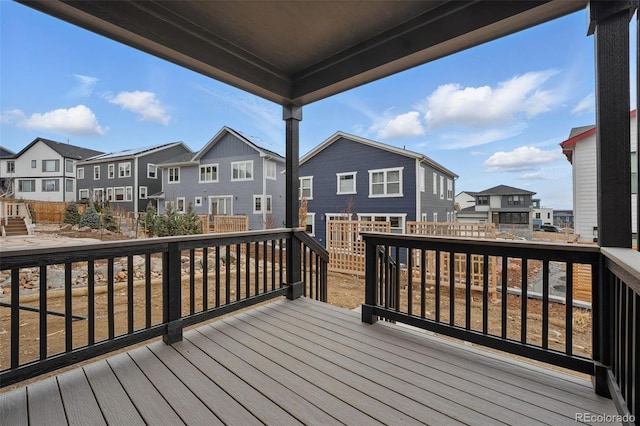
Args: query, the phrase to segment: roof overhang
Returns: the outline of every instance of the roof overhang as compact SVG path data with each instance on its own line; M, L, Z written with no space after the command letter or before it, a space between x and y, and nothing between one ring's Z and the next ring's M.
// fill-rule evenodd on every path
M17 0L28 6L236 87L282 105L304 105L384 77L582 9L587 5L587 0L513 1L478 0L372 1L365 0L343 1L231 1L151 0L147 1Z

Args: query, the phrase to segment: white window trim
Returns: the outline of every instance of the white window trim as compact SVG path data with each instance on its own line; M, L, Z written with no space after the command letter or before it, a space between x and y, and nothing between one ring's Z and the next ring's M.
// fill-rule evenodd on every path
M386 221L391 221L388 219L392 216L401 218L401 229L402 228L401 233L404 234L406 233L406 223L407 213L357 213L358 221L361 221L363 216L368 216L372 217L379 216L386 216ZM400 228L391 228L394 229L400 229Z
M175 184L180 183L180 167L169 167L167 170L167 183L170 184ZM177 180L171 180L171 170L173 170L173 169L177 170Z
M65 162L65 171L68 173L73 173L74 171L74 164L73 160L69 159L66 159ZM70 169L66 166L71 165ZM34 168L36 168L32 166L34 165L31 166Z
M350 172L336 173L336 181L337 185L336 190L336 195L353 194L357 194L357 184L356 186L357 178L357 173L355 170L354 172ZM341 192L340 189L340 178L344 176L353 176L353 190L351 191Z
M79 180L84 179L85 174L84 171L84 167L78 167L76 171L76 178Z
M231 162L231 182L244 181L254 181L254 175L253 160L245 160L241 161ZM234 167L243 165L247 165L251 168L244 168L245 178L234 178L233 175ZM248 170L250 171L251 177L249 178L246 177L247 171ZM239 171L242 169L238 169Z
M186 198L184 197L178 197L177 196L175 205L176 211L176 213L184 214L186 211ZM182 209L178 209L180 208L180 202L182 202Z
M202 204L203 198L200 196L196 196L194 199L194 205L195 207L199 207L203 205Z
M89 200L89 189L80 189L78 193L78 194L80 200L85 199ZM84 194L85 196L82 195Z
M215 163L213 164L208 164L200 165L198 171L198 182L201 183L215 183L219 182L219 163ZM211 167L215 167L216 173L216 177L215 179L207 180L203 180L201 179L202 173L202 169L205 168L209 168Z
M253 213L256 214L262 214L263 212L263 208L267 208L266 213L272 213L272 197L271 195L253 195ZM261 199L261 208L260 210L256 210L256 203L257 199ZM267 204L267 199L271 201ZM271 209L268 209L269 206L271 206Z
M438 186L437 182L438 180L438 176L436 172L433 172L433 194L436 195L437 195L438 191L437 192Z
M426 170L423 166L419 166L419 191L421 192L425 192L426 190Z
M275 180L277 179L277 165L275 161L265 159L264 164L264 175L266 179ZM271 168L273 169L273 173L270 173Z
M148 191L148 187L146 186L139 186L139 198L142 199L147 199Z
M131 177L132 169L131 162L120 162L122 163L118 163L118 177L121 178ZM123 171L129 173L123 174Z
M444 199L445 197L445 193L444 195L445 190L444 186L445 178L444 176L440 176L440 193L439 195L440 199Z
M110 187L106 188L106 201L112 202L115 201L114 194L114 189L113 187Z
M93 195L89 197L92 198L92 201L96 201L100 200L101 201L105 201L105 192L103 188L94 188L92 192L94 193L89 195ZM98 194L100 194L99 198L98 195Z
M453 200L453 180L451 179L447 179L447 200Z
M115 170L115 164L113 163L109 164L108 165L108 169L107 178L110 179L115 179L116 175Z
M310 193L309 197L305 197L306 200L313 200L313 176L303 176L299 177L299 199L302 200L302 191L303 193L302 181L308 179L310 182L309 193Z
M397 167L395 168L388 168L384 169L368 170L369 176L369 198L378 198L399 197L403 197L403 171L404 167ZM388 194L387 191L388 183L387 178L387 174L393 171L399 171L399 193ZM373 189L372 175L375 173L380 173L384 173L384 194L373 194L372 187Z
M100 170L100 166L98 165L94 166L93 167L93 180L100 180L101 176ZM97 170L97 174L96 172Z
M75 189L74 180L70 178L65 178L64 185L65 183L65 192L75 192ZM71 184L71 189L68 189L67 186L70 182Z
M147 166L147 178L150 179L157 179L158 175L158 169L156 165L154 164L148 163ZM154 176L151 176L151 171L154 170Z
M211 212L211 201L214 199L230 199L230 211L227 215L233 215L233 211L234 197L233 195L217 195L213 196L208 196L208 210L210 215L215 215L219 213L215 212Z
M125 202L126 200L126 191L125 187L114 187L113 190L113 198L112 202ZM118 200L117 197L117 193L120 189L122 192L122 200Z
M314 212L307 212L307 222L311 219L311 232L306 232L311 236L315 236L316 225L315 222L315 217L316 213ZM308 223L306 223L305 224L305 229L306 231L306 227Z
M133 201L133 188L132 186L128 186L126 187L125 188L125 201L129 202Z

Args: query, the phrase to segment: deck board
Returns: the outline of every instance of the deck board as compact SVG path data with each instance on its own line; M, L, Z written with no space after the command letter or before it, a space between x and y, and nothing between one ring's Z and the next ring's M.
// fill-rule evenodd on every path
M524 362L505 356L388 323L363 324L358 313L302 298L295 301L281 300L185 331L183 341L170 346L157 342L0 394L0 423L13 425L116 424L241 424L245 425L346 424L468 424L477 425L516 424L574 424L575 413L616 414L612 401L595 395L588 380Z

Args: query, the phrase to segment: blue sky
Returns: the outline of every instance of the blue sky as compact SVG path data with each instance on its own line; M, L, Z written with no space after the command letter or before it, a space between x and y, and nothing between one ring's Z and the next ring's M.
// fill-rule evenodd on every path
M586 37L587 19L585 10L560 19L369 84L304 107L300 131L300 154L304 154L339 130L423 153L459 175L455 191L478 191L502 184L535 191L543 206L559 209L572 208L571 169L558 144L567 138L571 128L595 123L594 102L593 37ZM181 141L197 152L225 125L262 140L264 147L284 154L284 125L280 106L13 2L0 0L0 145L17 152L38 136L106 152Z

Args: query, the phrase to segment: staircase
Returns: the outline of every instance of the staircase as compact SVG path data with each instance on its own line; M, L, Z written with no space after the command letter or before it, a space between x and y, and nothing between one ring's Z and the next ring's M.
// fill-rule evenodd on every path
M5 236L13 236L30 235L26 224L24 218L8 218L6 224L2 225L3 230L2 235Z

